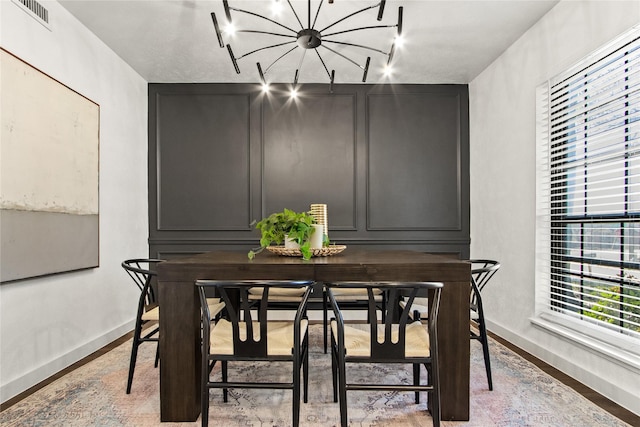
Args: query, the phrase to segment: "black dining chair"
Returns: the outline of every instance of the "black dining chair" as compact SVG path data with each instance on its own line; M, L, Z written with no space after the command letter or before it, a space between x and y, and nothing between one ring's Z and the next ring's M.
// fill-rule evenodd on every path
M482 291L489 281L501 266L499 262L494 260L474 259L470 260L472 265L471 276L470 311L470 319L477 329L477 334L472 328L470 331L470 339L479 341L482 345L485 367L489 390L493 390L488 338L485 321L484 311L481 294Z
M339 401L342 427L348 426L348 416L347 391L360 391L382 390L413 391L415 395L415 402L419 404L420 392L428 392L428 403L434 427L440 426L440 385L438 355L437 323L442 283L420 282L405 283L399 282L349 282L327 284L327 293L335 318L331 318L331 346L334 401ZM390 364L411 364L413 368L413 384L397 383L393 384L381 383L379 378L371 378L369 382L348 382L346 365L359 363ZM336 288L365 290L367 297L368 322L364 324L348 324L344 321L340 304L333 292ZM416 295L428 293L430 314L427 328L419 320L411 321L410 314ZM379 323L377 316L376 289L382 290L387 296L385 320ZM421 384L420 366L426 367L427 377L427 384ZM399 303L401 298L404 298L404 308Z
M121 265L137 286L140 292L138 303L130 362L126 393L130 395L138 351L138 347L145 342L159 342L158 335L159 327L158 325L160 313L155 291L152 283L157 274L155 270L156 265L164 260L159 259L130 259L122 262ZM143 326L149 323L156 323L146 333L142 337L142 332ZM157 345L154 367L157 367L159 359L159 349Z
M481 292L488 282L500 267L500 263L493 260L487 260L477 259L468 261L472 264L470 287L470 320L477 332L471 328L470 331L470 339L479 341L482 346L485 367L489 390L493 390L488 337L485 321ZM428 319L428 307L418 297L414 304L410 315L414 319Z
M293 426L299 426L301 385L299 370L303 370L303 401L308 402L308 320L305 313L313 281L233 281L197 280L196 284L200 298L202 314L202 345L201 414L202 426L207 426L209 421L209 389L214 388L223 389L223 401L227 401L227 390L231 388L277 389L291 389L293 393L292 406ZM236 361L271 362L292 362L292 375L290 381L272 382L259 381L259 376L255 375L255 381L230 381L228 373L228 363ZM303 289L304 293L299 301L294 320L287 321L269 321L269 294L272 289L282 293L287 289ZM212 315L206 300L209 288L220 296L226 308L217 322L212 323ZM212 370L217 362L221 362L221 380L217 381L212 378ZM261 296L260 304L254 304L257 293ZM257 308L257 318L251 313Z
M159 338L157 335L159 331L160 308L156 294L155 281L157 276L156 269L157 264L164 261L160 259L130 259L122 262L121 265L132 279L140 291L134 329L133 345L131 354L130 365L127 384L126 393L130 394L139 346L145 342L156 342L157 344L154 366L157 367L159 360ZM216 318L224 307L224 303L218 298L207 298L207 303L214 319ZM142 337L143 327L150 323L155 323L152 327L145 331L145 335Z

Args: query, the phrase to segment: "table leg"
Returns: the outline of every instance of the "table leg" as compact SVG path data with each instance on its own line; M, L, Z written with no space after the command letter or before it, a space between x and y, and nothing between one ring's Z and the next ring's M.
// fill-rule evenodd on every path
M469 328L469 283L463 282L445 282L442 294L438 323L438 335L439 357L441 392L441 420L469 421L470 359Z
M201 370L200 329L200 308L196 289L193 283L181 282L165 282L160 281L158 285L160 312L160 388L161 422L196 421L200 413L200 374Z

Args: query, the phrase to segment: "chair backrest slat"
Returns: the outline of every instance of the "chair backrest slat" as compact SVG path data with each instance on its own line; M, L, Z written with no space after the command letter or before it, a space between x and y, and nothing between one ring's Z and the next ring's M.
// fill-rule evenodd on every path
M470 308L475 311L482 310L482 303L481 292L492 277L499 270L501 266L498 261L482 259L473 259L469 261L472 263L471 276Z
M332 306L340 318L339 322L343 324L344 322L339 311L340 304L336 299L331 290L333 288L355 288L366 289L368 298L368 313L370 337L370 354L373 359L381 360L404 359L406 347L406 329L409 322L413 304L419 292L429 292L429 296L433 318L430 324L436 325L442 283L420 282L406 283L396 282L378 282L374 283L362 282L341 282L328 284L328 294ZM379 307L375 300L376 295L373 291L378 289L387 295L386 311L383 324L378 323L377 314ZM378 335L379 326L383 326L384 333L382 338ZM404 307L400 307L399 300L404 297ZM398 336L394 342L394 331Z
M154 289L152 285L153 280L157 275L155 269L158 263L163 262L161 259L130 259L122 262L121 265L132 279L140 291L139 306L138 310L140 315L144 310L145 306L157 304L157 301Z
M268 336L267 332L268 320L268 297L270 288L303 287L307 288L298 308L296 317L298 321L301 310L304 311L306 306L313 282L309 281L232 281L198 280L197 283L202 309L205 316L205 325L211 321L206 300L206 288L214 288L225 303L227 320L231 323L233 338L233 352L234 356L250 358L266 358L268 354ZM256 309L255 303L250 290L261 289L262 296L260 302L257 320L253 321L252 309ZM254 335L254 322L259 324L259 338ZM241 339L244 334L246 339Z

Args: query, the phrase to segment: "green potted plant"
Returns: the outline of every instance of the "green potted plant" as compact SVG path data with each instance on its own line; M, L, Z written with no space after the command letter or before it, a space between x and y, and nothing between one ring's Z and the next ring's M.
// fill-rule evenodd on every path
M260 247L254 250L249 251L248 256L251 260L266 247L272 244L280 245L284 243L286 237L299 245L301 253L304 259L308 260L312 257L311 246L311 236L315 231L313 225L316 222L314 217L308 212L297 212L285 208L282 212L278 212L274 213L256 223L255 227L261 231ZM327 245L326 240L322 244Z

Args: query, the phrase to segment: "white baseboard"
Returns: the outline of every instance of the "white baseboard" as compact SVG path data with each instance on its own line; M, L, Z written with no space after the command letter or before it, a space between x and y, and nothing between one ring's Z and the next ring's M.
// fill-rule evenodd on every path
M0 385L0 403L3 403L10 399L34 386L96 351L100 349L133 330L134 326L133 320L116 328L60 356L5 384Z

